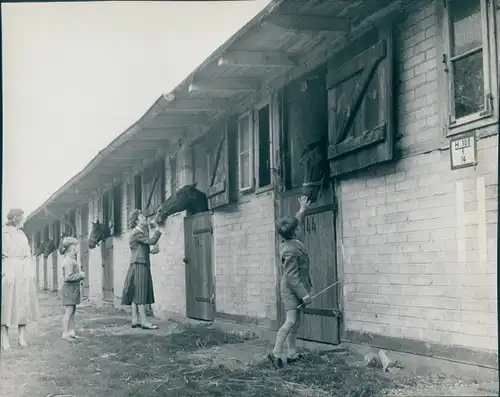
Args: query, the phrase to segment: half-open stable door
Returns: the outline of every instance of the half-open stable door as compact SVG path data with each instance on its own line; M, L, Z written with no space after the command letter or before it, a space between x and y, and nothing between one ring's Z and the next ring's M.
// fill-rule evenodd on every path
M332 204L315 208L308 212L304 220L303 229L303 242L309 255L310 263L310 276L313 287L312 294L316 294L337 281L335 235L335 218ZM308 340L334 344L340 343L339 336L339 319L340 313L338 309L338 289L336 285L317 296L302 312L303 317L299 331L299 337Z
M212 265L213 249L213 241L212 216L210 212L205 212L198 214L189 216L184 219L185 240L185 256L184 260L185 266L186 290L186 316L192 318L210 321L214 321L215 305L215 296Z

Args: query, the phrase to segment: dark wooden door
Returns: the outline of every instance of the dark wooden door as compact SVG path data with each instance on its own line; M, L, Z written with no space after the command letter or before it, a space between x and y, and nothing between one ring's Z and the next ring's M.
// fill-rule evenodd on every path
M328 190L324 190L319 200L307 210L302 229L300 235L309 255L310 261L310 274L312 285L312 295L316 294L337 280L335 226L335 215L332 189L329 185ZM339 344L339 311L338 298L339 290L337 284L317 297L304 309L299 334L300 339L333 344ZM300 189L296 189L281 194L280 207L281 216L288 215L294 216L299 209L298 198L300 194ZM280 257L277 263L281 263Z
M59 265L58 267L59 251L58 249L61 232L60 221L55 221L53 228L53 237L55 245L55 249L52 254L52 262L53 270L52 274L53 280L53 291L58 291L59 287Z
M186 300L186 316L192 318L210 321L214 321L215 305L215 295L212 265L213 249L213 241L212 216L210 212L206 212L184 218L185 242L185 256Z
M103 299L104 301L113 302L114 300L113 273L113 239L114 238L110 237L101 243L102 267L102 283Z
M85 278L82 284L82 295L85 299L89 297L89 280L90 276L89 271L89 244L88 242L89 232L88 228L89 224L89 212L88 205L81 206L81 224L80 249L80 260L81 266L85 274Z
M109 302L114 302L113 269L113 235L101 242L102 274L102 288L103 300ZM104 225L108 226L114 221L113 216L114 213L113 208L113 192L111 190L104 193L102 197L102 216Z
M43 258L43 288L44 290L48 290L48 258L42 256Z

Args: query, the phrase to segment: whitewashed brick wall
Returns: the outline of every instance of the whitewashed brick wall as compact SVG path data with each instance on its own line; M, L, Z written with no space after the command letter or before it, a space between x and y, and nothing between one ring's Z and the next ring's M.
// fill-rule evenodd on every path
M214 245L215 259L216 301L217 312L275 320L277 316L276 310L275 271L274 199L272 191L249 197L243 202L238 204L238 210L233 212L225 212L221 211L214 214Z
M113 237L113 283L115 302L115 306L120 306L125 278L129 267L130 251L128 241L129 232L127 223L128 219L127 208L129 208L128 203L130 199L127 194L126 183L131 181L129 179L125 179L121 185L122 203L121 212L121 217L122 231L120 235Z
M341 183L342 241L344 248L344 271L345 329L488 350L495 350L497 338L496 323L496 261L498 193L497 166L498 135L478 140L478 166L451 171L449 150L424 150L428 148L437 149L444 135L439 126L438 79L443 77L436 51L437 16L434 3L421 2L400 26L398 53L401 84L398 100L399 140L397 147L406 157L395 164L380 166L359 176Z

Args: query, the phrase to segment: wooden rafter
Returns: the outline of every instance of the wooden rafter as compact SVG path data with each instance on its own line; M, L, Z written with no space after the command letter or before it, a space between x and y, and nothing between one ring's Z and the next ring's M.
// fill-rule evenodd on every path
M349 31L351 25L349 19L345 18L340 18L332 16L307 15L285 14L271 14L265 21L265 23L280 27L281 29L300 31L314 31L345 32Z
M189 93L198 92L250 92L259 90L260 85L259 81L254 79L244 78L215 78L201 81L194 81L190 84L189 89Z
M222 110L227 109L230 105L230 101L225 98L184 98L172 100L163 110L162 113L189 112L205 112Z
M218 61L218 66L247 67L282 68L286 68L295 66L295 60L293 56L283 52L274 52L270 51L266 52L252 51L235 51L222 56Z

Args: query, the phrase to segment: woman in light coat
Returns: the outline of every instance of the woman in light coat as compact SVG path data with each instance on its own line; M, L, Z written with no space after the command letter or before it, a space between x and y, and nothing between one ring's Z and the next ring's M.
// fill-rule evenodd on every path
M26 234L21 229L24 223L24 212L20 209L11 209L7 216L7 222L2 231L2 279L1 344L3 352L11 348L8 332L10 327L15 326L18 330L18 342L20 346L27 346L25 335L27 323L36 321L38 314L38 305L36 289L36 272L31 256L31 251Z

